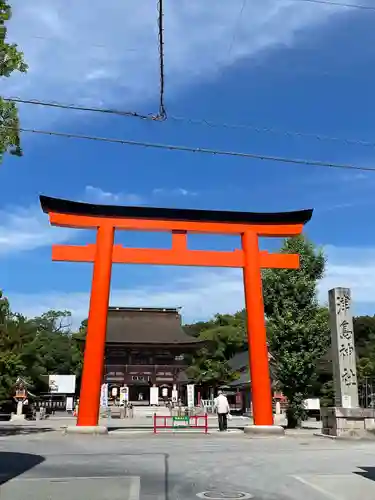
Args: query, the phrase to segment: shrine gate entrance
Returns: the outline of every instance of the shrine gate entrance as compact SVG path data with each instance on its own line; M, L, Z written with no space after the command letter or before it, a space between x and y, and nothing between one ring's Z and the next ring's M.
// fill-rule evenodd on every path
M302 232L304 224L311 220L312 210L275 213L259 213L182 209L96 205L40 196L40 200L43 211L48 214L51 225L64 227L96 230L96 243L84 246L52 245L52 259L56 261L93 262L93 274L80 398L80 405L77 426L98 426L99 404L103 370L107 320L110 291L112 263L243 268L243 272L249 352L249 364L251 377L254 424L264 426L273 425L272 401L262 288L261 268L280 268L295 269L299 267L299 256L290 254L275 254L259 250L258 237L286 237L298 235ZM113 242L115 230L169 231L172 235L172 249L126 248ZM242 248L231 251L188 250L187 237L189 233L241 235Z

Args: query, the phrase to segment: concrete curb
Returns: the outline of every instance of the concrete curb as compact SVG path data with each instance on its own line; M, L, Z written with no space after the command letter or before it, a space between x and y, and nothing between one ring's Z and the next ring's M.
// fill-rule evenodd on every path
M350 442L360 441L364 441L369 442L374 441L374 437L373 433L368 432L368 433L361 435L350 435L334 436L321 433L314 433L314 436L327 439L342 441L347 441L345 442L352 441Z
M338 436L327 435L322 433L314 433L313 435L317 437L329 439L334 440L338 439Z
M254 425L250 426L244 426L244 434L250 437L254 438L277 437L285 437L285 430L283 427L275 425L266 426L258 425L260 426Z
M107 435L108 433L108 428L104 426L70 426L63 428L63 435L78 435L76 434L83 435Z

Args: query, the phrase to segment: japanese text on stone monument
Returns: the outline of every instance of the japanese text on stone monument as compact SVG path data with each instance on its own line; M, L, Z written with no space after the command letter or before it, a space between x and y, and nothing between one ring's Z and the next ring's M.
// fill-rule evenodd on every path
M336 406L358 407L358 393L356 369L356 360L353 329L353 324L351 310L351 297L350 290L345 288L336 288L329 291L330 314L332 347L332 360L335 386Z

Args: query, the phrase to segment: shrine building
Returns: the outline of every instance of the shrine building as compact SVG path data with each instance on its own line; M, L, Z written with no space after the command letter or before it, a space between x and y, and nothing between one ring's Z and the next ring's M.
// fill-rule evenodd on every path
M166 398L172 399L172 389L177 390L182 402L186 402L186 387L188 380L185 371L188 365L188 358L203 346L203 342L185 333L182 327L181 316L177 308L159 308L109 307L108 314L105 353L104 382L108 384L108 391L110 396L119 392L120 387L125 386L129 387L129 401L135 404L146 405L150 404L151 387L158 387L160 401Z

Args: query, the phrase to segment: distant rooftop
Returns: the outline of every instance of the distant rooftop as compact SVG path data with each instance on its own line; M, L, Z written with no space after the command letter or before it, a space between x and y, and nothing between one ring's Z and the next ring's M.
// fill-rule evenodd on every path
M180 314L179 313L179 312L181 308L173 308L151 307L124 307L110 306L108 309L109 313L111 311L127 311L131 312L135 311L154 312L159 312L163 313L163 312Z
M106 340L107 344L147 344L172 345L199 346L202 342L184 332L181 323L181 316L178 308L126 307L110 307L108 310L107 333Z

